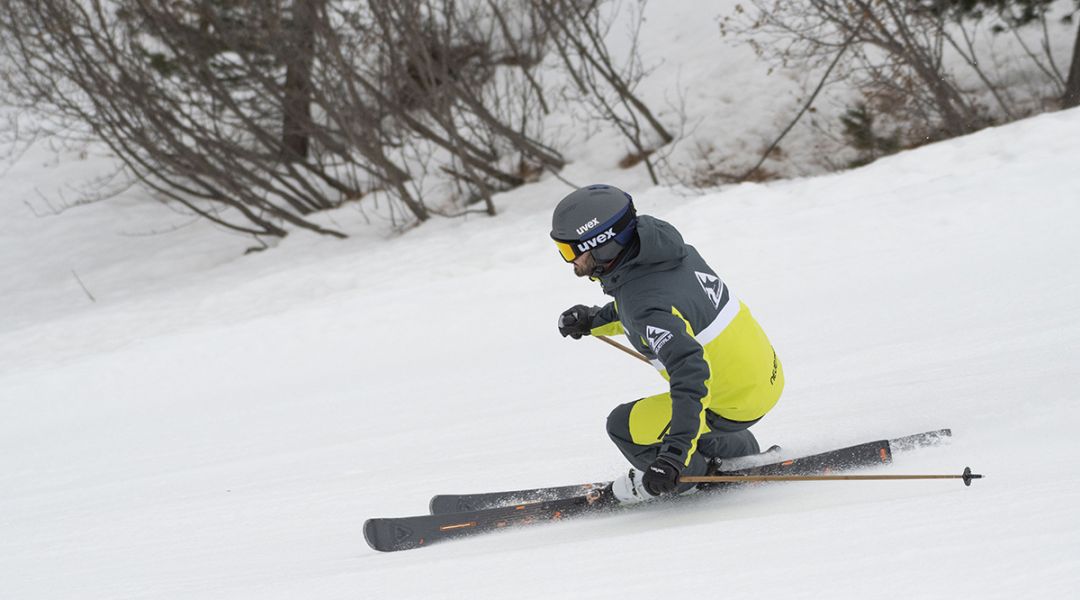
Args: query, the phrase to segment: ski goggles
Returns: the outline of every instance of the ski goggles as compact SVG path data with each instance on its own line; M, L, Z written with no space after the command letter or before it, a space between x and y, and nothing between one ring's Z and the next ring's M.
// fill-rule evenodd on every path
M624 247L628 244L633 234L637 219L631 204L628 204L627 208L608 221L593 228L587 233L587 237L583 237L576 240L566 240L554 239L555 245L565 262L572 262L578 257L585 253L609 245L612 240Z
M555 244L564 261L568 262L573 262L579 254L577 254L574 248L574 243L555 240Z

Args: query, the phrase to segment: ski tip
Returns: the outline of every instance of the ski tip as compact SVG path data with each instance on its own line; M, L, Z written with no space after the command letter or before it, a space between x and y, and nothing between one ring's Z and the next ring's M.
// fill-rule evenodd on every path
M367 519L364 524L363 532L365 540L372 549L383 552L388 551L381 542L379 519Z
M424 534L420 531L415 531L415 525L411 523L415 518L396 519L392 518L372 518L365 521L364 528L364 539L372 549L382 552L393 552L418 548L424 546L426 541Z
M463 501L462 496L452 495L434 495L429 502L429 514L434 515L474 510L470 503Z

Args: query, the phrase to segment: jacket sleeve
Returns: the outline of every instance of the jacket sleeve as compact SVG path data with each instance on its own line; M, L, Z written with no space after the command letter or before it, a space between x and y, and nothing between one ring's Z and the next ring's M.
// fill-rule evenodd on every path
M598 335L611 336L623 334L624 330L619 319L616 306L614 302L610 302L601 307L594 307L590 308L591 328L592 326L591 335Z
M704 357L703 348L693 336L687 322L673 310L650 309L642 312L640 320L634 319L635 324L640 324L648 345L667 372L670 383L670 393L672 400L672 417L669 428L661 443L660 456L684 465L689 465L690 459L696 450L698 438L704 421L708 390L706 383L710 376L710 368Z

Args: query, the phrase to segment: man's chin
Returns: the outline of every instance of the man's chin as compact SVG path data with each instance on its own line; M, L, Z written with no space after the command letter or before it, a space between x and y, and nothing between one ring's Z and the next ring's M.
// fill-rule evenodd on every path
M592 257L590 253L586 253L586 254L574 261L573 263L575 275L579 277L590 277L597 266L595 261Z

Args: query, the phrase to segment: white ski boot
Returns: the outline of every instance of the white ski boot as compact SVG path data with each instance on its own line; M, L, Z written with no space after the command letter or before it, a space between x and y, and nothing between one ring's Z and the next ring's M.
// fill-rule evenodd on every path
M626 474L620 476L613 481L612 486L612 493L620 504L627 505L639 503L656 498L646 491L642 483L642 473L632 467Z
M652 500L658 498L648 492L644 487L642 480L643 473L632 467L626 474L615 479L612 483L611 491L616 500L623 505L630 505ZM697 492L696 486L677 494L682 497Z

